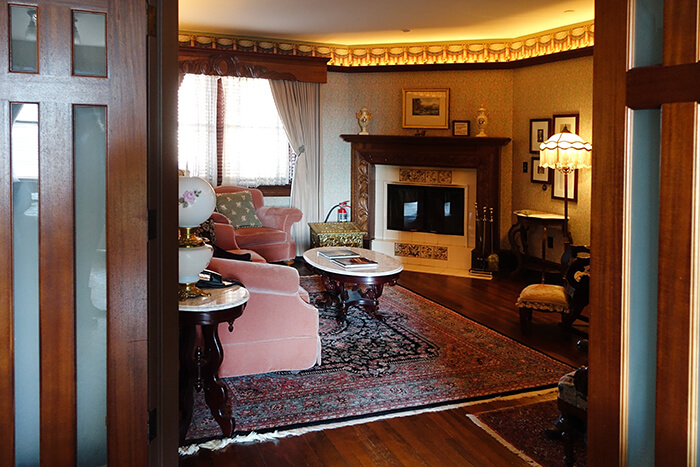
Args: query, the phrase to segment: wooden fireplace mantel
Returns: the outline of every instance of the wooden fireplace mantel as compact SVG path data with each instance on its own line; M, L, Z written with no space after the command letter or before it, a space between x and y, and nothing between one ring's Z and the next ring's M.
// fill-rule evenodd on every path
M376 164L385 165L422 167L473 168L477 170L477 187L476 202L479 207L487 206L494 209L494 232L500 232L498 225L500 178L500 160L501 148L510 142L510 138L484 137L436 137L414 136L372 135L347 135L340 135L344 141L351 143L351 193L352 219L365 233L367 242L374 237L374 218L375 168Z

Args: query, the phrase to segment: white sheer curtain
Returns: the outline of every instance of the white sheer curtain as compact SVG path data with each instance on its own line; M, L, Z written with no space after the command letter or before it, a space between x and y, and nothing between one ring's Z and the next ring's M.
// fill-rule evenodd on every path
M188 170L191 176L199 176L216 186L217 179L216 99L217 91L217 76L186 74L180 86L178 105L178 169Z
M288 154L288 139L277 112L268 81L263 79L222 77L225 106L223 152L223 174L222 183L241 186L252 187L263 185L285 185L289 183L290 164Z
M310 238L307 222L322 222L322 198L321 194L322 178L321 156L322 152L321 135L321 113L320 84L277 80L271 80L270 85L277 109L297 158L292 185L291 205L301 210L303 214L302 220L292 226L292 233L297 249L297 256L302 254L310 247Z

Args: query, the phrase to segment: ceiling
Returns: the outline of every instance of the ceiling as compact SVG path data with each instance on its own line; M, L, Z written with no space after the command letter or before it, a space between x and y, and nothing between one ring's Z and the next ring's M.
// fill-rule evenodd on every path
M355 45L440 42L491 39L513 39L594 19L594 0L320 0L179 0L179 28L184 31L213 33L340 45Z

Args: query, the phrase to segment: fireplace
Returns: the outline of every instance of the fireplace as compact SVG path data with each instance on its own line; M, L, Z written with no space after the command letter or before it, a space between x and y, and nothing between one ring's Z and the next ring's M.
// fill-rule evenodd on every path
M375 210L384 203L381 199L386 178L381 174L385 167L434 169L436 179L425 184L449 185L455 184L467 187L465 194L466 238L451 241L460 243L470 250L470 256L474 257L474 235L473 228L474 206L493 208L495 214L493 226L494 232L499 232L498 222L500 182L500 159L501 147L509 143L509 138L473 137L438 137L371 135L340 135L344 140L351 143L351 192L352 220L365 232L364 245L399 257L406 252L422 251L436 260L441 260L448 255L448 248L442 247L429 240L417 245L392 237L394 230L386 230ZM444 172L461 173L463 169L474 181L444 183L441 177ZM391 242L394 248L390 252L387 245L376 245L383 242ZM422 235L433 235L416 233L417 239ZM472 261L466 261L465 268Z
M418 232L464 236L465 189L460 187L389 183L387 187L386 204L387 229L411 232Z
M417 270L415 266L420 265L426 268L448 269L452 271L468 272L471 264L471 250L474 246L475 229L474 214L474 204L476 188L476 173L474 169L410 167L379 165L374 170L375 187L373 217L374 235L370 242L371 249L400 258L406 269Z

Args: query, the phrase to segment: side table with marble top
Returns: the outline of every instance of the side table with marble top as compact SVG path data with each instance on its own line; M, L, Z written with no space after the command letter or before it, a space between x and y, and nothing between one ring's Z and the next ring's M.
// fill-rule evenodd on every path
M218 371L224 356L218 333L219 324L227 321L229 332L233 332L233 323L243 312L250 295L246 288L236 285L231 287L205 290L211 295L187 299L179 302L180 354L180 373L179 380L180 402L180 421L179 432L180 444L184 442L191 422L194 402L193 391L204 391L205 399L212 415L221 428L224 436L231 436L236 425L228 405L227 390L219 378ZM197 326L201 326L203 345L195 345Z

